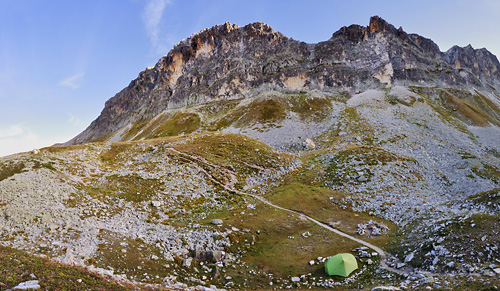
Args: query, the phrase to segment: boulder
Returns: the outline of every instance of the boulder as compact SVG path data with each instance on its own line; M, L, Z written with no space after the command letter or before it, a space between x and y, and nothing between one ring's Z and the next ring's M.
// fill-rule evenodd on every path
M23 282L12 288L12 290L24 290L33 289L37 289L41 288L41 287L38 280L32 280L24 282Z
M307 139L306 139L304 143L304 147L307 149L312 149L316 147L315 143L309 138Z
M414 255L415 254L411 253L410 254L406 256L404 262L407 263L411 261L413 259Z
M222 225L223 224L223 220L221 219L213 219L212 222L212 224L218 225Z
M182 266L186 267L190 267L192 262L192 258L187 258L183 260L182 265Z
M194 254L194 260L199 261L206 261L209 257L209 252L206 251L200 247L197 247Z
M154 207L160 207L162 204L162 202L160 201L151 201L151 205Z
M224 253L218 250L214 250L209 253L210 260L211 258L213 262L216 263L222 262L222 261L224 257Z

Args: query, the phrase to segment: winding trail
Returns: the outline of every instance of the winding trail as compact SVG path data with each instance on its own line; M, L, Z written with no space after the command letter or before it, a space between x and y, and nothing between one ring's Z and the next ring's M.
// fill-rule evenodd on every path
M301 212L294 210L285 208L274 204L262 197L256 195L243 192L236 190L231 190L237 193L243 195L250 196L268 205L278 209L296 214L322 227L339 235L359 243L377 252L380 256L380 263L382 268L401 275L409 273L402 270L395 269L387 265L386 261L387 257L386 253L380 248L370 243L360 239L354 237L328 225L313 218Z
M409 270L402 270L393 268L387 265L387 254L380 248L370 243L358 238L352 236L315 219L299 211L282 207L271 202L260 196L237 190L225 184L220 182L211 175L211 174L198 164L199 169L204 172L211 181L222 187L226 190L241 195L252 197L270 206L280 210L290 212L298 215L303 218L308 220L332 232L361 244L377 252L380 256L380 264L383 269L400 275L409 274ZM192 161L195 161L215 167L220 168L220 166L214 164L202 158L184 153L175 149L176 148L169 147L168 149ZM233 176L235 176L230 170L225 169L226 174Z

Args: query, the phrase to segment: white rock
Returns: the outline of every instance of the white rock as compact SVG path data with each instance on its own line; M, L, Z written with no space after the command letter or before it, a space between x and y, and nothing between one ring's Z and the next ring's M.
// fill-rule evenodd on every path
M41 287L38 280L33 280L29 281L23 282L19 284L13 288L11 289L16 290L22 290L33 289L37 289L41 288Z
M151 201L151 205L154 207L160 207L162 204L162 202L160 201Z
M185 267L189 267L191 266L192 258L187 258L183 260L182 265Z
M309 261L310 266L311 265L314 265L316 263L314 262L316 261L313 260Z
M308 137L305 141L304 145L306 149L312 149L316 147L314 142L309 138Z
M406 256L404 262L407 263L411 261L413 259L414 255L415 254L411 253L410 254Z
M370 290L373 291L377 291L388 290L392 290L396 291L397 290L401 290L400 288L392 286L378 286Z
M223 224L223 220L221 219L213 219L212 222L212 224L218 225L222 225Z
M495 273L500 275L500 268L496 268L492 270L495 272Z
M299 282L300 280L300 278L298 277L292 277L291 280L293 282Z

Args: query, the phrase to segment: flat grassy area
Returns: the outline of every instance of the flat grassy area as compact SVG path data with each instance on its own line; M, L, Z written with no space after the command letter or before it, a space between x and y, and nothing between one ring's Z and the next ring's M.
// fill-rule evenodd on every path
M225 219L223 227L235 227L244 231L243 235L239 235L232 238L233 245L230 250L237 253L243 252L242 259L245 263L245 269L226 269L231 278L242 287L245 282L249 288L268 286L271 277L261 274L272 274L272 278L281 280L294 276L311 273L313 276L325 278L324 263L312 265L308 264L311 259L317 261L317 257L327 257L342 252L350 252L360 244L337 235L310 222L302 219L297 215L273 208L256 201L256 210L235 209L234 214ZM241 212L245 212L244 216Z
M34 256L22 251L6 247L0 246L0 290L10 289L22 282L33 280L38 280L42 290L131 290L133 285L122 286L117 283L97 275L81 268L64 265L53 262L47 259Z
M348 209L343 209L337 202L346 196L347 194L332 190L327 188L310 185L300 181L300 177L291 175L287 177L282 185L268 194L267 198L274 203L283 207L299 211L342 231L351 235L358 237L381 247L383 247L391 240L390 236L384 235L372 237L364 236L358 236L356 233L358 224L366 223L371 220L384 224L392 231L396 230L397 226L391 222L363 213L354 212Z

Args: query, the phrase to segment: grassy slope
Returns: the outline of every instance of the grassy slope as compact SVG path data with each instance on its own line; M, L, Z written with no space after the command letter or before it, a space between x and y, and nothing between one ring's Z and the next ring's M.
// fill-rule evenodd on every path
M6 247L0 246L0 290L11 288L22 282L32 280L38 280L42 289L47 290L124 290L131 289L132 285L122 286L110 280L89 272L85 269L56 263L44 258L34 256L22 251ZM36 278L32 277L32 273Z
M291 114L295 114L302 122L319 122L326 118L331 111L332 104L330 98L325 96L318 96L306 93L288 94L273 92L268 94L260 95L250 101L244 100L217 101L182 109L167 110L156 117L148 120L140 120L133 124L122 136L121 140L140 140L187 134L206 131L216 131L230 126L239 127L250 127L257 124L269 126L276 126ZM98 138L100 142L109 138L112 134Z

